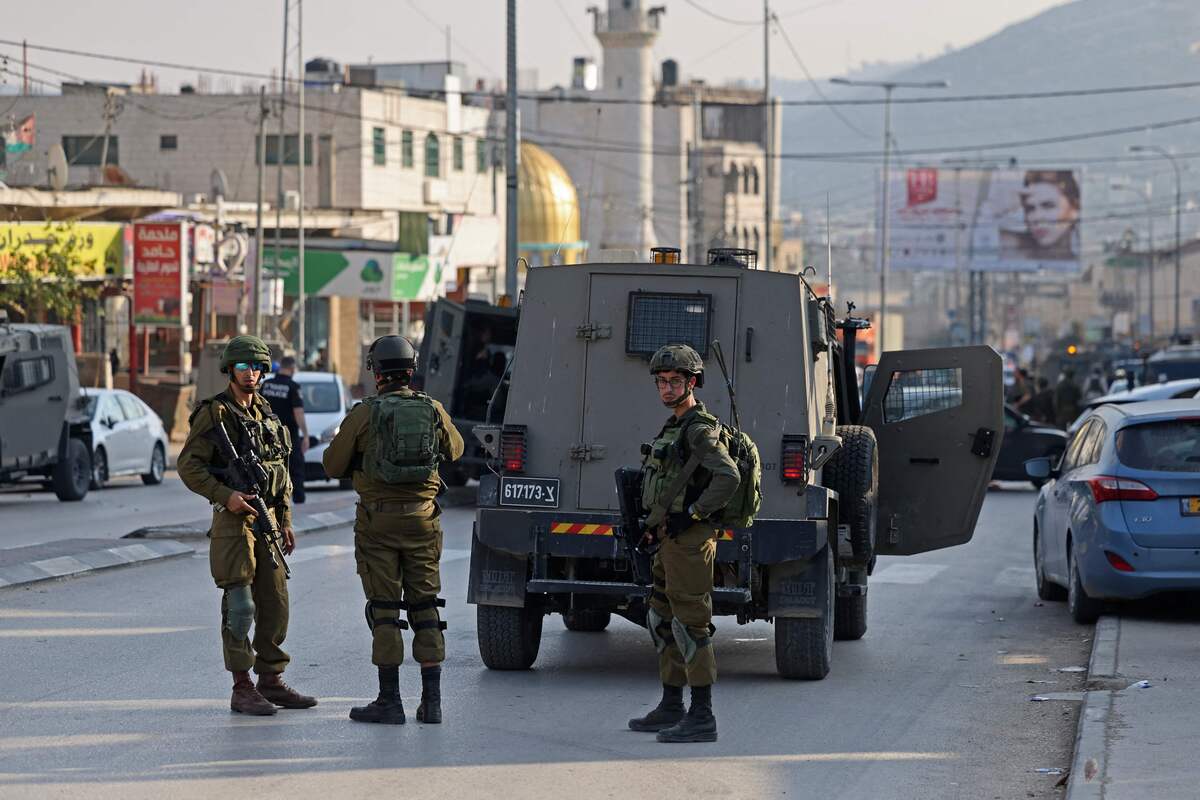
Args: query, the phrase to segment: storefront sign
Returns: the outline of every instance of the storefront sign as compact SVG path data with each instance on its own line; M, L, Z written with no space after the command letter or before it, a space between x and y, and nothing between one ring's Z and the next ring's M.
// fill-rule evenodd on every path
M186 223L136 223L134 227L134 299L133 310L135 323L160 326L182 327L185 322L183 312L187 289L188 259Z
M76 265L75 274L81 278L103 278L107 276L124 276L126 263L123 230L125 226L120 223L65 223L15 222L0 224L0 276L18 263L37 264L44 259L48 249L58 253L69 252Z
M361 250L331 250L305 249L305 295L323 297L334 296L393 301L426 300L440 295L440 284L434 280L429 257L391 251ZM298 256L296 248L281 248L277 269L284 282L284 294L295 297L298 293ZM267 246L264 250L264 274L268 276L275 267L273 248Z

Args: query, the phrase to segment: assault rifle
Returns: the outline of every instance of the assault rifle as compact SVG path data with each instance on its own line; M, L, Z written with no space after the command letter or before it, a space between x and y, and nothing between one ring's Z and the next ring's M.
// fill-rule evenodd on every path
M644 512L641 506L642 474L640 468L622 467L615 470L615 480L619 505L620 518L619 531L632 570L635 583L645 586L651 583L650 558L657 549L657 544L652 533L643 526Z
M220 419L216 419L214 431L217 444L228 466L219 475L233 490L255 497L246 501L253 510L255 518L253 529L254 537L265 546L273 569L283 567L286 577L290 578L290 570L284 557L281 541L282 537L263 501L263 493L268 483L268 476L257 454L252 452L245 456L238 453Z

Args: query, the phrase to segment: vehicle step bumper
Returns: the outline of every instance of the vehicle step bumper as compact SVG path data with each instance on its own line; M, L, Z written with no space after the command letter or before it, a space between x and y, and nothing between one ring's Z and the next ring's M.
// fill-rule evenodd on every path
M626 596L630 598L645 597L648 593L649 588L635 583L599 581L534 579L527 582L526 586L527 592L537 594L582 594ZM717 587L711 592L713 603L724 603L741 604L751 602L751 593L749 589L738 587Z

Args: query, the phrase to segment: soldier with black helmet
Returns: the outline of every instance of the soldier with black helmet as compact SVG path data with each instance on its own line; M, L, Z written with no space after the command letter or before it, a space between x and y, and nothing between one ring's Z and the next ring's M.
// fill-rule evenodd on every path
M270 369L271 355L265 343L257 337L242 335L232 338L221 353L221 372L230 376L226 390L199 403L191 414L189 435L178 459L178 473L186 486L213 504L209 566L216 585L223 590L221 635L226 669L233 673L232 711L256 715L274 715L278 708L309 708L318 704L314 698L299 694L281 679L290 658L283 648L289 617L289 601L285 571L276 565L267 543L253 534L255 497L235 490L222 481L227 464L218 445L218 426L224 429L238 454L253 452L261 462L268 479L261 500L283 536L282 552L290 555L295 545L291 520L291 485L288 473L288 458L292 446L288 432L258 392L263 375ZM249 676L251 667L258 675L257 687Z
M653 559L653 585L648 603L647 626L658 653L663 695L659 705L643 717L628 721L632 730L657 732L661 742L712 742L718 737L710 690L716 679L711 598L717 531L712 519L736 493L740 482L739 470L719 436L719 421L707 412L693 392L704 383L704 364L697 351L685 344L669 344L657 350L649 364L662 403L674 412L646 451L642 469L642 506L649 512L644 526L655 535L660 545ZM683 685L691 686L691 707L684 713Z
M424 723L441 723L440 666L445 657L444 624L440 619L440 560L443 544L436 498L441 487L439 462L456 460L464 453L464 442L441 403L409 387L418 356L410 341L394 334L377 339L368 350L367 367L373 373L378 393L351 409L323 456L324 471L333 478L351 478L359 497L355 527L355 553L358 571L366 597L366 622L372 633L372 661L378 668L379 696L367 705L352 708L350 718L355 721L402 725L406 721L399 689L399 667L405 655L401 629L413 629L413 656L421 665L422 695L416 718Z

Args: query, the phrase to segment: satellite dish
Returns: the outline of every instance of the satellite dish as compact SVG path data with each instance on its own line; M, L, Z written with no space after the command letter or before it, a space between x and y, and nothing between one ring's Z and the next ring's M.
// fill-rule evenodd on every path
M215 202L216 198L222 198L228 195L228 182L224 172L220 169L214 169L210 175L210 188L213 201Z
M56 143L51 145L48 151L48 164L47 169L49 182L54 191L62 191L68 183L68 165L64 150L61 144Z

